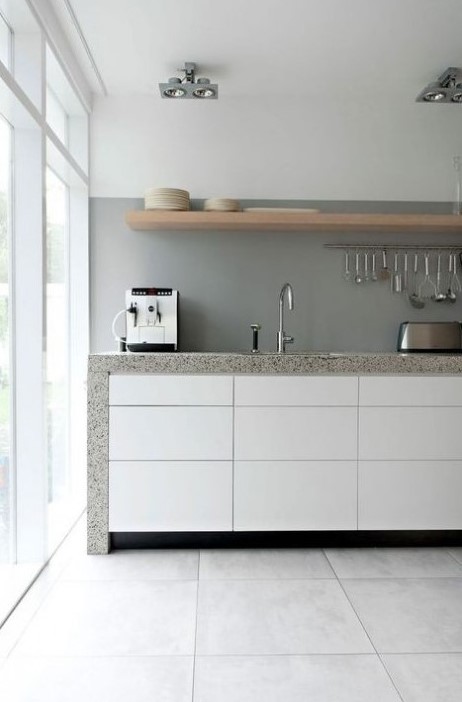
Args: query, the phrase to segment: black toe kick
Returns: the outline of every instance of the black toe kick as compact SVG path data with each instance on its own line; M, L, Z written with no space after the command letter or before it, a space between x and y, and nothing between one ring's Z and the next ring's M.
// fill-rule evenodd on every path
M229 548L318 548L389 547L409 547L462 546L462 530L414 530L412 531L330 531L256 532L114 532L110 534L111 549L214 548L224 549Z

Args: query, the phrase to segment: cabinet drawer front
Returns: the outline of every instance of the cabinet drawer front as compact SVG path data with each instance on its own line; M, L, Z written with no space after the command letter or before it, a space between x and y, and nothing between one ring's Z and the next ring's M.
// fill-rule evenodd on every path
M360 377L359 384L360 406L462 406L462 377L456 376L441 376L435 377L417 376L371 377Z
M399 407L393 408L360 408L359 435L360 439L359 458L366 460L454 460L462 458L462 443L460 439L460 428L462 424L462 408Z
M364 462L360 461L359 466L359 529L383 530L394 529L410 530L417 529L462 529L462 461L445 461Z
M245 406L333 406L344 405L356 406L358 398L358 377L278 376L261 376L243 377L235 377L235 404Z
M232 462L118 462L109 464L109 531L227 531L232 529Z
M109 379L109 401L111 405L232 405L233 376L193 375L164 375L134 374L132 375L111 375Z
M272 407L258 408L252 407L246 408L240 407L235 409L235 458L241 460L314 460L318 459L333 460L355 460L357 456L357 410L353 408L342 408L320 407L312 408Z
M232 458L232 407L111 407L109 426L109 460L228 460Z
M357 465L355 461L292 462L264 461L251 462L237 461L235 465L234 498L234 530L355 530L357 526Z

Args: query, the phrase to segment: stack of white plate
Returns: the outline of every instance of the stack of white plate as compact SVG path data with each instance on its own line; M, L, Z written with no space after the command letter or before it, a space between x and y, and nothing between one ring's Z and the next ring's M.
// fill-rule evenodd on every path
M204 210L207 211L240 211L241 209L239 201L234 199L228 198L213 198L205 200L204 205Z
M172 188L148 188L145 193L145 209L178 210L178 211L190 209L190 203L189 192L184 190Z

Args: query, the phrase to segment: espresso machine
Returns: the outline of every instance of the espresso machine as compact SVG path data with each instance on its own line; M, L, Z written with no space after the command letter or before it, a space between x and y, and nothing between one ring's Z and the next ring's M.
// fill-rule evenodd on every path
M125 309L120 311L115 317L112 325L114 336L119 345L119 349L134 352L145 352L176 351L178 347L178 306L179 292L170 288L138 287L125 291ZM116 335L115 325L119 317L125 314L126 333L125 337Z

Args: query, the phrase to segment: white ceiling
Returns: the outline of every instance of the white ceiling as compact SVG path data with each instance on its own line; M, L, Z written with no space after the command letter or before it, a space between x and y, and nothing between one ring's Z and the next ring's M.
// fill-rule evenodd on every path
M71 0L71 4L107 90L112 95L157 94L157 84L166 80L186 61L196 61L202 74L219 83L221 100L243 95L265 96L277 94L283 100L296 93L314 100L363 99L367 102L376 97L400 100L413 100L422 87L450 66L462 66L462 0L249 0ZM95 92L102 92L62 0L52 0L55 9L80 59Z

